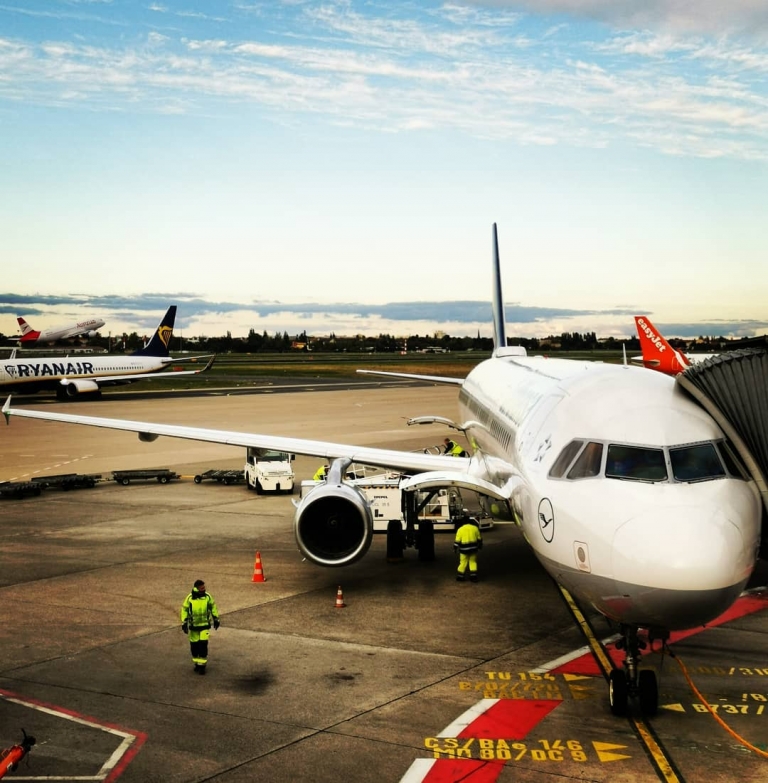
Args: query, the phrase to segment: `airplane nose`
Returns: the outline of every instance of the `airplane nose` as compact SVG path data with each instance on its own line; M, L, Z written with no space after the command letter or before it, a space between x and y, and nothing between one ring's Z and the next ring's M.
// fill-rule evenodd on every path
M750 565L749 553L745 551L744 539L738 527L722 511L698 507L678 507L657 510L629 520L616 531L613 544L613 566L614 578L637 585L648 585L658 589L694 591L720 590L740 583L748 576Z

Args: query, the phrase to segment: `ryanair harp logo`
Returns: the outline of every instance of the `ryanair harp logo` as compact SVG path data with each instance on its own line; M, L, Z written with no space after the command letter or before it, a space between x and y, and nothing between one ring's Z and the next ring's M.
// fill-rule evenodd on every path
M169 343L172 336L172 328L167 326L160 326L157 333L159 338L167 349L169 347Z

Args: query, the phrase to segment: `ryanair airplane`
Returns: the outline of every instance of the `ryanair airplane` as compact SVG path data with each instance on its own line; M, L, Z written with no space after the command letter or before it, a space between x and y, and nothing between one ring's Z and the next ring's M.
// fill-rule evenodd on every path
M65 400L79 394L98 393L103 387L126 384L149 378L197 374L209 369L213 362L213 356L204 367L195 370L161 372L170 364L193 361L206 357L174 358L169 355L169 346L175 321L176 306L171 306L158 326L152 338L145 347L127 355L51 358L16 358L0 361L0 390L27 394L42 391L55 391L59 399Z

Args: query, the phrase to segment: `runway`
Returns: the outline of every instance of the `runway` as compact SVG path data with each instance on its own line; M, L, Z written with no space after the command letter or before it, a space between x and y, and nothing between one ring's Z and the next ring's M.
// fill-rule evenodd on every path
M343 569L325 569L303 562L293 539L291 498L249 493L242 485L194 484L191 477L207 469L240 467L245 458L240 449L162 438L148 445L133 435L15 418L1 431L0 481L66 472L93 473L152 467L169 467L186 478L165 485L100 483L93 488L0 502L0 598L5 608L0 649L0 748L20 741L22 726L38 741L25 765L8 780L207 781L431 781L724 781L765 781L768 762L718 725L689 685L677 661L651 656L660 673L660 713L642 724L610 715L606 685L564 600L515 527L499 526L484 535L480 583L456 583L451 535L436 536L436 560L422 563L411 549L402 563L388 563L383 535L361 562ZM405 418L421 415L455 416L456 391L446 387L326 390L323 394L290 393L138 398L122 396L77 404L78 413L307 437L416 450L442 441L444 427L406 428ZM725 622L674 642L673 648L700 692L736 734L763 751L768 750L768 600L759 590L744 598ZM197 577L204 578L222 613L222 627L212 637L208 675L193 675L187 639L179 629L178 607ZM317 461L297 457L297 480L312 477ZM614 633L600 618L588 616L597 639ZM255 552L260 552L266 582L252 583ZM768 579L763 562L749 586L759 589ZM347 606L334 606L339 586Z

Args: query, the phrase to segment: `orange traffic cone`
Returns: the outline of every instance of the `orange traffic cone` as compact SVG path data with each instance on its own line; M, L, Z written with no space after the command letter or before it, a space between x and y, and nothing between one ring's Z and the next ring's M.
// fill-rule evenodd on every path
M333 608L343 608L346 606L343 597L342 589L340 585L337 590L337 594L336 598L335 607Z
M260 554L257 550L255 557L254 569L253 574L252 581L253 583L262 582L266 581L263 571L262 567L262 563Z

